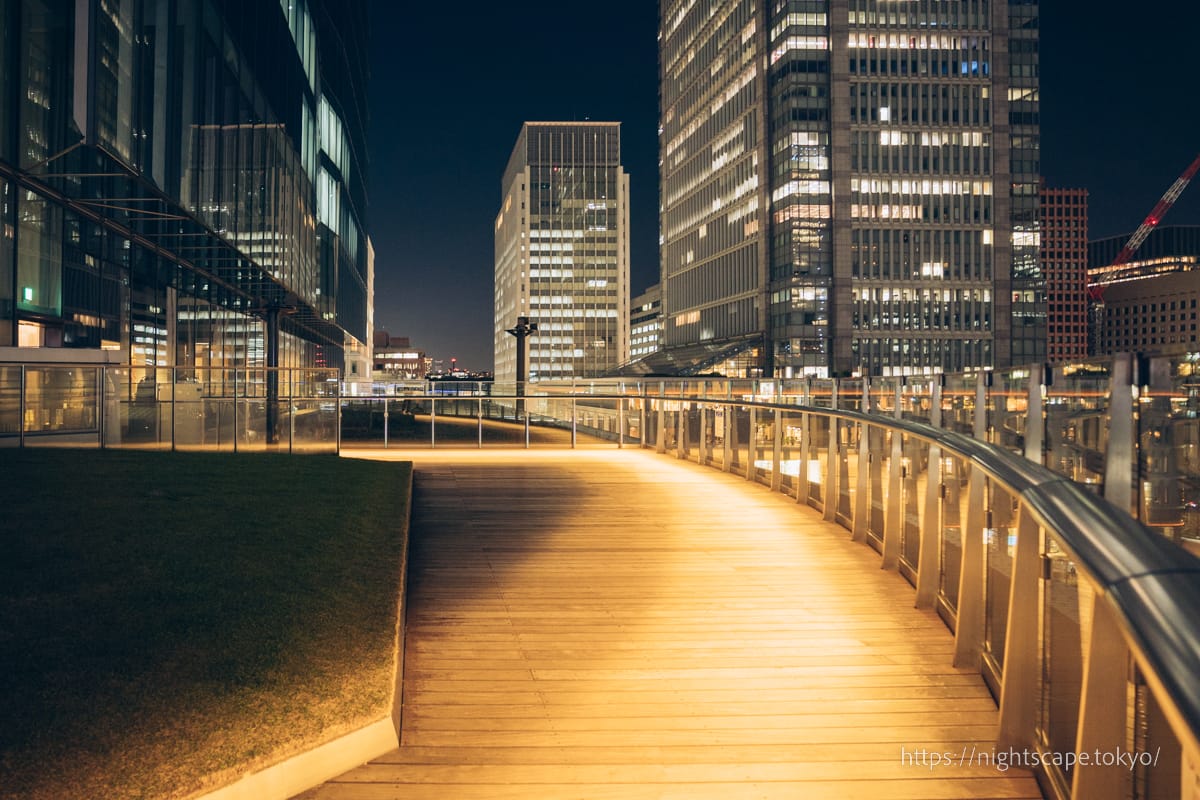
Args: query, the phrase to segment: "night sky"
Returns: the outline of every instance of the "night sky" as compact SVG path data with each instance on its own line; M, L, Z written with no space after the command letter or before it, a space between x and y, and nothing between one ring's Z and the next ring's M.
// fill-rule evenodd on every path
M613 0L599 5L531 0L513 4L399 3L373 0L369 230L376 250L375 325L393 335L410 337L414 346L469 369L492 369L493 222L500 203L500 180L522 122L566 120L621 121L624 166L631 180L631 288L635 295L657 280L657 7L654 0ZM1050 186L1089 189L1092 238L1132 232L1174 180L1200 152L1200 86L1197 81L1200 31L1200 3L1145 4L1146 16L1138 20L1125 2L1043 0L1041 11L1042 170ZM1200 187L1190 186L1163 224L1200 224Z

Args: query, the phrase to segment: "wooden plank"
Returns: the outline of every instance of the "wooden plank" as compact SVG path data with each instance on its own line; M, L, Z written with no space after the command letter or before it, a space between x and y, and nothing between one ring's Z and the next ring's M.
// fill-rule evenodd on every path
M953 638L935 614L913 609L913 590L898 575L880 570L878 555L808 509L740 478L642 451L583 450L577 451L423 451L407 454L417 463L406 650L404 727L400 749L302 795L307 800L393 798L798 798L1041 798L1031 774L975 761L929 766L917 753L990 753L997 722L996 707L978 675L952 667Z

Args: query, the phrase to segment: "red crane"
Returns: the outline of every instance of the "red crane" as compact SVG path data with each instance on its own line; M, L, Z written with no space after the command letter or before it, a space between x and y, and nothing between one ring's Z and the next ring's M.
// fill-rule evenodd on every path
M1166 192L1118 254L1110 266L1114 268L1128 261L1162 219L1179 197L1188 184L1200 169L1200 155L1191 164ZM1102 302L1104 285L1096 284L1089 289L1090 300L1095 303Z

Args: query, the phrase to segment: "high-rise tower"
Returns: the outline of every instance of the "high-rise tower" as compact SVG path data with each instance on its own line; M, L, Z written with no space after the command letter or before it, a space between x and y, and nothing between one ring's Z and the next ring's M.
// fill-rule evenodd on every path
M1038 171L1037 4L980 0L946 3L858 0L661 0L660 9L661 274L666 348L728 341L730 355L752 346L760 352L755 370L779 376L854 374L907 375L1040 361L1045 357L1045 292L1038 259Z
M516 340L505 332L522 316L539 326L527 341L528 380L602 376L628 358L629 293L628 180L620 159L620 124L612 122L526 122L522 128L504 176L502 205L495 224L495 380L512 382L516 375Z

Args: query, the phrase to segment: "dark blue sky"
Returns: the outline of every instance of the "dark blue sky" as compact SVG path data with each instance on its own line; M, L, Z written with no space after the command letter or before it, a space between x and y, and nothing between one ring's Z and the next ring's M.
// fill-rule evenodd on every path
M631 269L634 294L657 280L657 8L654 0L614 0L598 5L529 0L515 4L400 3L372 0L373 27L369 228L376 250L375 324L439 358L455 357L469 369L491 369L493 223L500 199L500 179L522 122L529 120L614 120L622 122L623 159L631 180ZM1128 3L1043 1L1041 15L1042 170L1051 186L1089 188L1093 237L1131 232L1200 150L1200 110L1195 65L1200 4L1175 2L1137 19ZM1200 186L1192 186L1171 212L1165 224L1200 224Z

